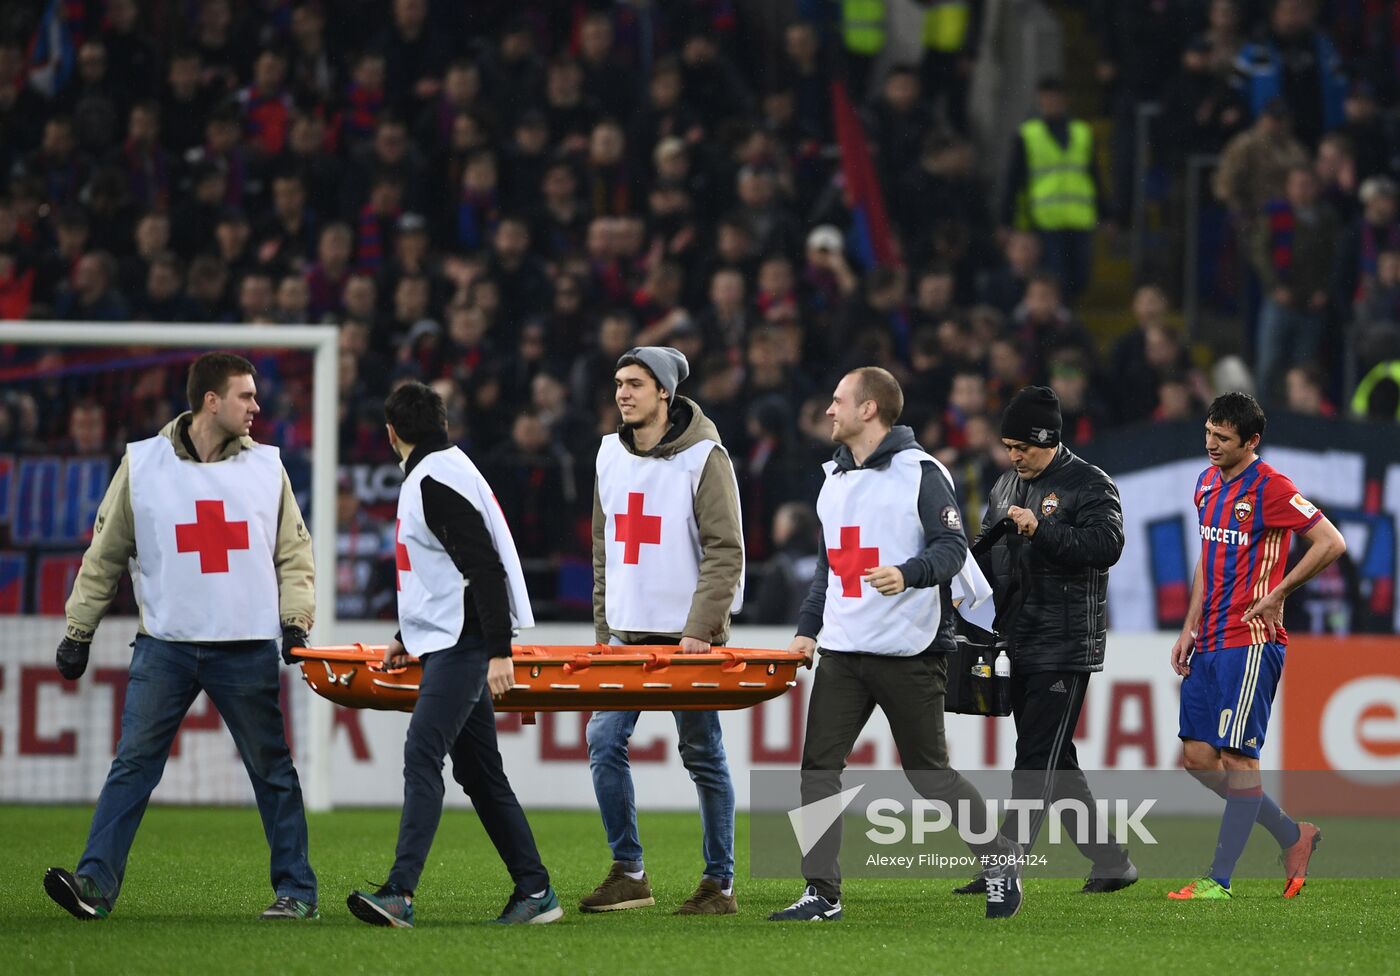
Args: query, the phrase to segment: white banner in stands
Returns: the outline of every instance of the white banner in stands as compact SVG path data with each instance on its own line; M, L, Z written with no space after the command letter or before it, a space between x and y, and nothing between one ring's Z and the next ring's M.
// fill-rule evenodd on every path
M116 745L134 621L112 619L100 628L88 672L76 685L61 681L53 666L53 652L63 628L60 618L26 618L25 643L6 647L0 659L0 802L92 802L99 792ZM1170 769L1179 763L1177 728L1178 680L1167 665L1171 634L1111 634L1106 673L1093 677L1076 740L1080 764L1087 769ZM537 726L523 725L518 714L498 714L501 750L515 790L526 808L591 808L595 806L584 738L585 716L577 713L539 713ZM337 709L333 742L333 802L337 805L397 805L402 799L401 753L408 714ZM251 803L251 788L232 741L208 699L200 695L184 725L155 797L159 803ZM795 691L752 709L722 713L725 742L740 807L747 805L750 769L794 766L799 762L812 672L801 670ZM668 712L642 715L630 745L639 807L653 809L693 809L695 791L677 755L675 726ZM1015 755L1012 721L949 715L947 725L952 763L961 769L1010 768ZM897 768L897 757L886 722L877 710L851 756L850 766ZM561 644L589 642L592 628L582 625L545 625L527 632L530 643ZM785 647L792 633L785 628L739 626L731 639L734 646ZM383 642L393 633L385 622L341 622L338 642ZM284 700L295 708L309 692L292 669L284 670ZM1269 740L1264 766L1279 766L1281 736ZM448 803L465 806L465 797L449 782ZM1270 726L1282 730L1282 695Z

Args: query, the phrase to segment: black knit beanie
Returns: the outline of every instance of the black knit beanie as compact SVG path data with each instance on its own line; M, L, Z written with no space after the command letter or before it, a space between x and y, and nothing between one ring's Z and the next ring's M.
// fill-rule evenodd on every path
M1059 400L1056 394L1048 387L1032 386L1021 389L1011 400L1004 413L1001 429L1001 437L1043 447L1057 446L1061 441L1062 419Z

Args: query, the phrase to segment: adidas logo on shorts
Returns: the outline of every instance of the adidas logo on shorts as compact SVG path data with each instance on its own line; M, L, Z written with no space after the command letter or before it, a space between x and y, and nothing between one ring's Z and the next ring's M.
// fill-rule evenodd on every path
M1246 747L1253 748L1258 748L1258 742L1257 737L1252 737L1243 743Z

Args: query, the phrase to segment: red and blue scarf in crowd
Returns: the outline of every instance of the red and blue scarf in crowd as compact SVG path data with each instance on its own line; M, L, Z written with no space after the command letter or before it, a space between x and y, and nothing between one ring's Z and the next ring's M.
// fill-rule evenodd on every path
M1291 274L1293 266L1296 223L1296 215L1292 207L1286 200L1277 199L1269 202L1264 209L1269 235L1269 257L1273 269L1282 280L1286 281Z
M347 91L346 108L342 113L340 127L342 138L351 142L355 142L368 138L372 135L377 119L384 105L385 97L383 90L373 91L364 88L356 83L352 83Z
M383 229L386 223L396 224L401 211L397 208L390 214L379 214L370 203L366 203L359 212L358 226L357 269L363 273L374 273L382 266L387 250L387 243L384 238Z
M169 205L170 182L170 157L158 146L139 146L128 139L122 149L131 190L132 201L141 208L165 210Z

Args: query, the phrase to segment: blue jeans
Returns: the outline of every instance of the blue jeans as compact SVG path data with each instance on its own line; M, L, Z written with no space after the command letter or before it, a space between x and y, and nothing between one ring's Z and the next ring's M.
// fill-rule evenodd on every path
M1291 367L1308 362L1317 356L1322 338L1324 322L1320 313L1280 305L1270 297L1265 297L1261 307L1256 343L1256 382L1259 399L1266 403L1279 400L1283 392L1284 375Z
M702 851L705 862L704 876L727 884L734 875L735 796L724 749L718 713L711 711L674 711L680 756L698 791L703 836ZM640 864L644 858L638 832L635 796L628 755L628 742L641 713L634 711L595 712L588 722L586 734L595 793L614 861Z
M181 722L201 689L207 693L230 731L250 777L271 855L271 883L276 894L314 903L317 899L317 881L308 859L307 827L301 792L284 731L284 718L279 702L280 658L277 640L201 644L166 641L140 634L135 641L117 751L94 813L86 848L76 873L92 880L107 899L115 901L120 891L131 846L150 797L159 782Z
M388 880L411 892L416 889L441 819L445 789L442 775L445 757L451 755L454 778L465 792L521 895L533 895L549 887L549 876L540 859L531 828L504 771L498 747L493 704L486 680L489 661L480 639L466 638L453 647L423 655L419 695L404 745L404 796L395 861Z

